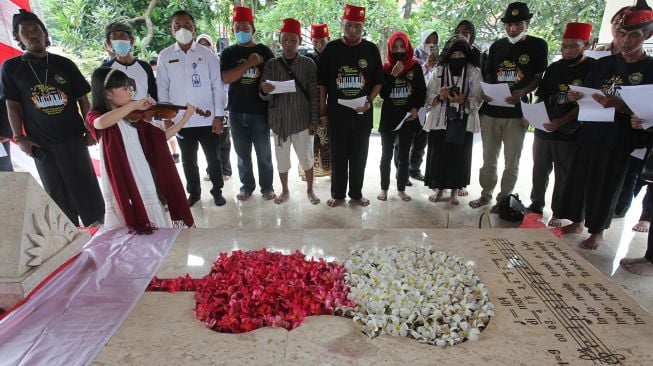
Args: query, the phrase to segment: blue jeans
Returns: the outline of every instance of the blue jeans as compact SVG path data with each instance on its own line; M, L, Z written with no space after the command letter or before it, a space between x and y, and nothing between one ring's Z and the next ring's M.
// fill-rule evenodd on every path
M259 176L259 181L262 194L274 192L273 185L273 169L270 139L270 129L267 123L265 115L245 113L230 112L231 133L234 147L238 157L238 167L240 180L242 184L240 192L252 193L256 187L256 183L253 172L251 153L253 144L256 153Z
M7 156L3 157L0 157L0 171L9 172L13 171L13 167L11 159L10 150L10 142L8 141L2 143L6 152L7 152Z

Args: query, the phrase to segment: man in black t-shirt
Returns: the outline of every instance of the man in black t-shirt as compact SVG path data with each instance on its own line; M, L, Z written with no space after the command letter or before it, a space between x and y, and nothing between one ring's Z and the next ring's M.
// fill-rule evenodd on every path
M622 23L617 35L620 52L595 61L586 79L585 85L590 88L602 90L603 94L588 95L606 108L615 108L613 123L582 120L578 141L580 146L577 156L571 167L563 198L562 217L574 222L562 228L565 234L583 232L583 222L590 236L579 245L582 249L595 250L603 241L603 231L609 228L619 195L629 164L630 155L633 149L645 147L647 140L647 133L640 129L633 129L631 125L631 112L620 95L621 87L653 84L653 57L647 56L643 48L644 41L653 35L653 13L645 2L624 12ZM569 100L576 101L583 97L581 93L570 91L567 95ZM648 19L638 17L646 14ZM643 11L636 8L648 8Z
M328 124L332 164L331 199L326 202L329 207L336 207L344 202L349 181L349 196L352 201L362 206L368 206L370 201L362 196L362 189L369 144L369 138L373 122L372 100L379 94L384 78L380 55L376 45L362 38L362 32L365 19L365 8L346 4L343 20L343 38L329 42L322 54L318 67L318 82L320 90L320 117L322 126ZM353 108L341 104L342 100L350 100L359 99L358 108Z
M547 44L544 40L525 34L532 16L526 3L516 2L508 5L505 14L501 19L508 36L493 43L490 48L483 75L486 83L507 83L512 95L504 100L513 107L492 106L492 100L484 95L483 98L486 103L479 109L483 150L483 166L480 170L481 197L468 203L473 209L490 204L497 182L497 161L503 144L505 167L501 179L500 192L497 196L497 202L501 202L514 188L518 177L519 163L527 125L523 124L520 103L532 91L536 89L547 64ZM497 212L496 204L490 212Z
M1 70L0 99L5 100L14 137L23 152L35 158L35 163L45 190L74 224L79 226L79 216L85 226L101 223L104 212L104 204L97 179L92 168L87 143L95 143L85 126L82 116L88 112L90 106L86 95L90 90L90 86L73 62L68 59L45 51L49 44L47 29L37 16L21 9L20 13L13 15L13 35L26 52L22 55L5 61Z
M261 192L265 200L271 200L276 198L273 187L273 169L270 140L270 130L267 120L267 103L259 97L259 90L265 61L275 57L272 52L266 45L254 43L253 36L255 30L252 9L244 7L234 7L233 28L238 43L223 50L221 54L221 69L223 81L229 85L228 100L228 105L233 143L238 157L238 167L241 183L240 192L236 197L240 200L245 200L249 198L256 187L256 181L253 174L251 151L253 145L256 152Z
M561 49L562 59L552 64L547 68L537 91L537 95L545 104L550 120L545 127L549 131L535 130L535 137L533 145L533 169L530 211L542 214L545 203L545 195L550 174L553 168L555 172L555 183L551 206L553 216L549 223L550 226L560 227L562 223L559 217L563 193L570 167L578 149L577 138L580 125L576 118L578 106L574 103L568 101L566 95L570 85L581 86L591 66L592 59L584 56L583 52L588 48L592 25L584 23L568 23L563 36Z

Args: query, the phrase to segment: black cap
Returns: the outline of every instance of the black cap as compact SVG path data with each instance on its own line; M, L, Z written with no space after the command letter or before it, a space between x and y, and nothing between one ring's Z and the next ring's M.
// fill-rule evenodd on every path
M18 29L21 22L28 21L33 21L37 23L42 28L43 32L48 32L44 24L34 13L27 11L23 9L19 9L19 13L13 15L12 24L13 32L18 34Z
M127 33L131 38L132 36L132 30L130 26L124 23L120 22L113 22L105 27L105 36L108 40L112 32L121 31Z
M529 10L527 4L522 2L514 2L509 4L501 20L504 23L514 23L529 20L532 18L533 14Z

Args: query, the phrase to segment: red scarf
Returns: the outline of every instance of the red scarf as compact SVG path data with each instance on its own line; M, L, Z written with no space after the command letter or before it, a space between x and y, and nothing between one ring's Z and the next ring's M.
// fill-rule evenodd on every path
M405 43L406 52L404 58L401 60L404 65L404 69L399 76L400 77L404 75L413 69L413 67L418 61L414 56L414 52L411 44L407 34L403 32L395 32L390 35L388 42L386 62L383 65L383 69L385 74L390 74L397 61L393 60L391 56L393 44L397 39L401 39Z
M116 124L101 131L103 140L102 151L109 181L121 212L130 231L139 234L150 234L156 228L149 219L130 167L119 126ZM166 199L170 216L173 222L173 227L178 227L184 224L188 227L194 227L194 221L185 194L182 183L166 143L165 132L149 123L142 121L136 124L140 143L153 175L156 188ZM87 116L88 125L93 135L97 137L97 133L92 122L102 114L92 110Z

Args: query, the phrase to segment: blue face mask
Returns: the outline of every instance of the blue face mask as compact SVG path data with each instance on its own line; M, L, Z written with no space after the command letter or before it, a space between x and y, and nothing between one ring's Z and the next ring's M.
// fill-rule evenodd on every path
M111 43L113 49L120 57L124 57L128 55L131 50L131 45L130 41L126 40L112 40Z
M245 32L239 31L235 34L237 42L240 44L245 44L249 43L252 39L252 33L250 32Z

